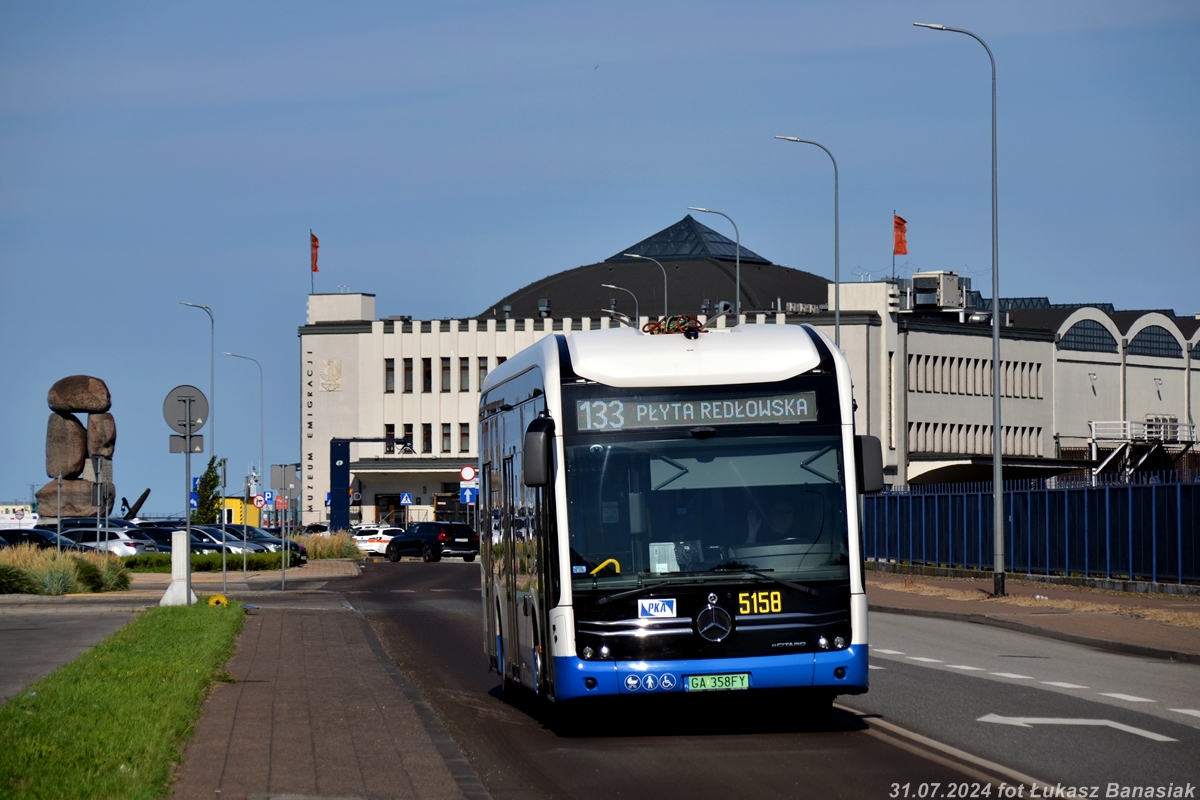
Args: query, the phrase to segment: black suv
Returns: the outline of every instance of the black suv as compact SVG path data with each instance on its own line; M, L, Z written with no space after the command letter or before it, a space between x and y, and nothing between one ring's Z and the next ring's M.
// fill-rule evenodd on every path
M479 553L480 541L479 534L466 524L445 522L419 522L410 525L403 531L403 535L395 535L386 549L386 556L392 561L398 561L401 555L419 552L424 562L439 562L443 556L462 557L465 562L473 562Z

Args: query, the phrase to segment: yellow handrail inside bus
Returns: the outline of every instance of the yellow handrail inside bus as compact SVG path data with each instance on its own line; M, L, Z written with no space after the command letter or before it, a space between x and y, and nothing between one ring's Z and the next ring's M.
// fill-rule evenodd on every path
M610 565L614 566L617 573L619 574L621 570L619 562L613 558L609 558L600 564L589 573L594 575L606 567Z

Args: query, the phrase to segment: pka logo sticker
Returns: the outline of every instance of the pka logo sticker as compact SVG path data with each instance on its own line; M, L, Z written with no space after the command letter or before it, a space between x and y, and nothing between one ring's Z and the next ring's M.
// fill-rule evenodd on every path
M639 618L672 618L676 617L676 599L665 599L643 598L638 600L638 614Z

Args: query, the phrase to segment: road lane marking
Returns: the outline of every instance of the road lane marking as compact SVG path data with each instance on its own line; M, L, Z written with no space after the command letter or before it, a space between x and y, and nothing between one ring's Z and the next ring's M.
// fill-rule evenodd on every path
M1119 693L1099 693L1103 696L1106 696L1130 702L1148 702L1152 703L1157 701L1150 699Z
M926 663L945 663L942 661L937 659L922 657L906 657L910 660Z
M852 708L835 702L834 708L853 716L866 726L868 734L927 759L986 782L992 780L995 775L1005 776L1016 783L1039 787L1047 798L1053 790L1052 786L1042 781L1004 766L998 763L984 759L948 745L921 735L879 718L867 715ZM957 763L888 736L884 731L909 740L922 746L948 755L962 763ZM989 771L991 775L976 773L972 769L964 767L963 763L973 764Z
M869 665L869 669L874 670L884 670L885 668L873 665Z
M904 655L903 652L889 649L877 648L873 648L874 652L876 652L891 655Z
M1188 715L1198 717L1200 717L1200 710L1190 709L1168 709L1171 711Z
M1032 676L1027 676L1013 673L1003 672L989 672L989 674L996 676L1013 679L1033 679Z
M947 668L952 669L971 671L985 671L984 668L977 667L965 665L947 665Z
M1051 681L1040 681L1041 683L1062 688L1071 689L1086 689L1090 687L1065 682Z
M979 721L1021 727L1031 727L1035 725L1106 726L1160 742L1173 742L1178 740L1152 732L1108 720L1098 719L1042 718L1022 717L1005 717L995 714L989 714L976 720Z

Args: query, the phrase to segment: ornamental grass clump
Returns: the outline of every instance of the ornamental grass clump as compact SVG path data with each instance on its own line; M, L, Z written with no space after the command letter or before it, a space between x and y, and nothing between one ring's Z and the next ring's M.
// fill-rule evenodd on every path
M27 543L0 550L0 593L25 593L57 596L70 593L120 591L128 589L130 584L129 574L117 557L102 553L59 552L55 549L42 549Z
M360 559L363 555L349 532L343 531L338 531L327 534L312 534L296 537L295 541L306 548L309 560L324 559Z

